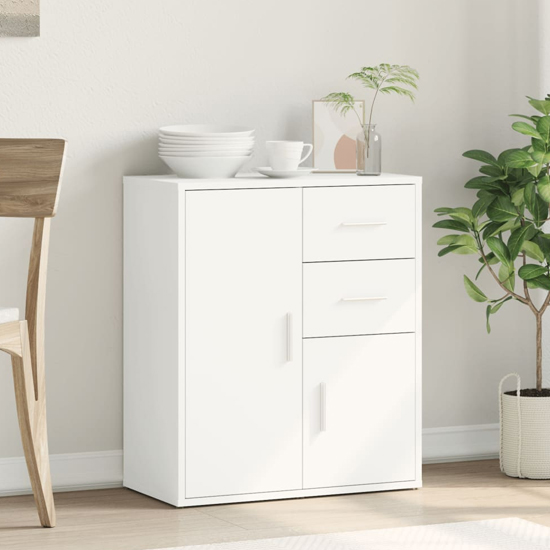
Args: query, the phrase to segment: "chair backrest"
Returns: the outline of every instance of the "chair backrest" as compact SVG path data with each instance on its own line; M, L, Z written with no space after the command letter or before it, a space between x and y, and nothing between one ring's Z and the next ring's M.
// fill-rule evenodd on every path
M56 212L65 148L65 141L60 139L0 139L0 217L27 217L38 218L53 217Z
M44 376L44 326L48 253L50 229L50 218L56 214L65 149L65 141L60 139L0 139L0 217L16 217L35 218L27 285L26 308L25 316L28 326L35 396L38 400L38 391L41 386L39 378Z

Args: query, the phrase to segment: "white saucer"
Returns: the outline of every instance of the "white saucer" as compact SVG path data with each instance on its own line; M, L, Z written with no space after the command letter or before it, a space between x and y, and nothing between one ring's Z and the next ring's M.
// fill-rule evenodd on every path
M288 171L284 170L274 170L270 167L260 167L256 169L259 173L269 177L278 178L289 178L300 177L312 173L318 169L307 167L300 167L296 170L292 170Z

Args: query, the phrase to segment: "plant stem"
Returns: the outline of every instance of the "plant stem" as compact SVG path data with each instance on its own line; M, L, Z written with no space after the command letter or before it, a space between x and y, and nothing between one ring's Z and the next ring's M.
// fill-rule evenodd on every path
M505 287L505 286L500 280L492 268L488 261L482 246L479 238L479 234L476 234L476 239L478 243L478 248L481 255L486 266L493 277L500 287L509 295L513 296L517 300L529 306L533 312L533 313L537 314L538 313L536 309L530 300L517 294Z
M395 71L390 71L380 82L377 88L372 102L370 111L369 116L368 129L370 130L375 102L380 89L385 80ZM367 157L369 157L370 143L369 144L370 138L370 133L368 130L364 130L366 143L367 153Z
M536 387L538 391L542 391L542 314L540 313L536 315Z

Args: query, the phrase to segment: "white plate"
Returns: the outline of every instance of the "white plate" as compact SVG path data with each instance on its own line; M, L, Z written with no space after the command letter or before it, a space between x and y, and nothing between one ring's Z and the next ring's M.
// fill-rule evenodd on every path
M291 171L275 170L269 167L261 167L256 169L259 173L270 177L277 178L292 178L299 177L310 174L318 169L306 167L300 167L296 170Z
M159 135L159 142L176 144L193 145L207 145L224 144L233 145L254 143L255 139L254 137L246 138L239 137L239 138L192 138L187 137L185 138L180 138L176 137Z
M193 158L161 156L160 158L179 176L183 178L195 178L199 179L214 178L232 178L252 156L232 157L205 157Z
M159 149L159 156L176 157L185 157L189 158L196 157L208 157L212 158L221 157L235 157L250 156L253 151L251 150L224 151L206 152L195 152L197 151L189 152L185 152L171 151L163 150Z
M251 136L255 130L240 126L218 125L212 124L202 124L200 125L176 125L163 127L159 129L159 134L166 136L208 137L235 137L239 136L243 137Z
M192 151L200 151L223 150L252 149L254 147L254 143L234 145L227 145L223 144L213 145L179 145L175 144L159 143L159 148L174 149Z

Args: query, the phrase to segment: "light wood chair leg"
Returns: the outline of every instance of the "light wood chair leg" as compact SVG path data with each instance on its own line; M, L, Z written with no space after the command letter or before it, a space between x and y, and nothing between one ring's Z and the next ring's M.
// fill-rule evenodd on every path
M12 362L18 418L26 461L36 504L41 524L45 527L55 527L56 517L52 488L49 459L47 433L45 387L45 375L43 367L37 373L37 379L38 399L35 399L35 388L31 358L27 322L23 320L20 324L22 347L21 356L12 355Z

